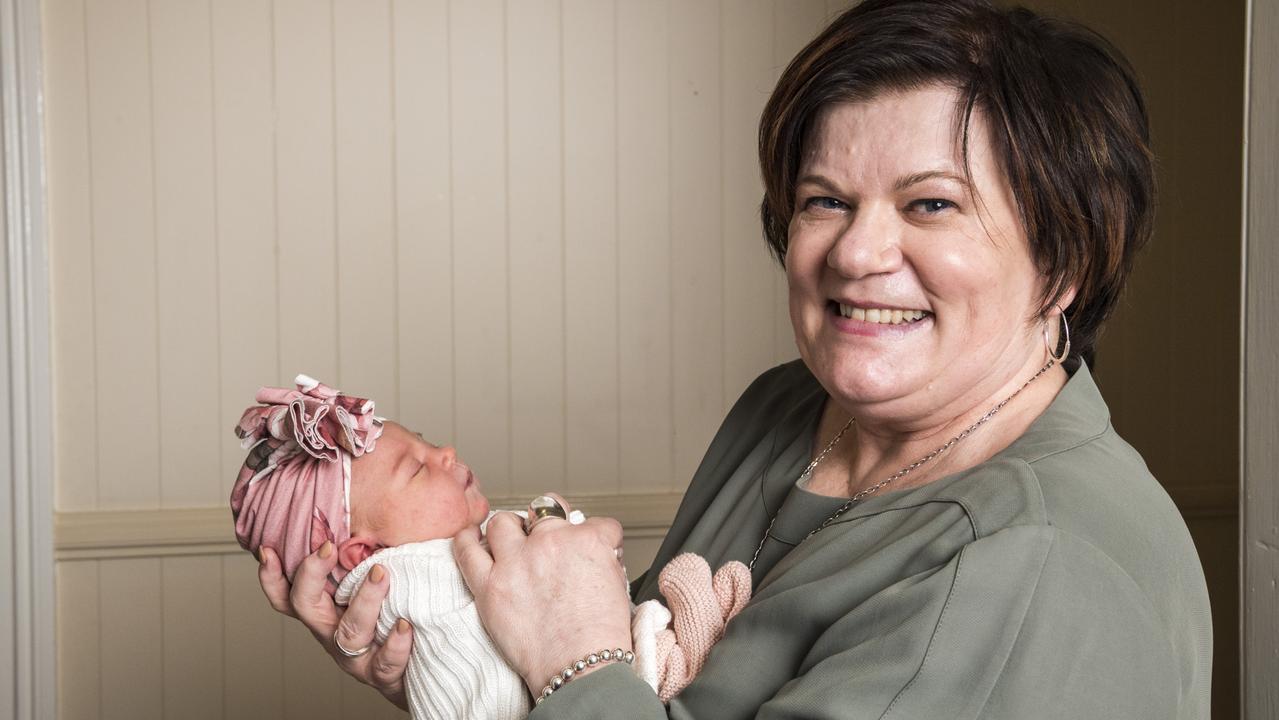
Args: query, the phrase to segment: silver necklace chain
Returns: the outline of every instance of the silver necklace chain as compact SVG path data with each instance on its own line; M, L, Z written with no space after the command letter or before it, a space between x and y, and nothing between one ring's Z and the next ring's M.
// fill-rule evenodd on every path
M1052 367L1056 362L1051 359L1015 391L988 411L976 421L944 444L874 485L857 492L801 540L802 542L828 527L849 510L854 504L933 460L953 447L991 419L1031 383ZM797 483L802 482L810 477L817 466L838 444L846 432L855 422L855 418L850 418L846 424L826 446L807 466L797 479ZM772 517L748 565L748 569L752 570L780 513L780 509Z

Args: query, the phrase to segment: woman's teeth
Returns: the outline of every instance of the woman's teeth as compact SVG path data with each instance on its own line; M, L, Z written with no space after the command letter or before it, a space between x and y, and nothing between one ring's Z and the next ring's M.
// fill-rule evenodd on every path
M878 308L864 309L840 303L838 307L839 314L843 317L861 321L894 325L917 321L923 318L927 313L922 310Z

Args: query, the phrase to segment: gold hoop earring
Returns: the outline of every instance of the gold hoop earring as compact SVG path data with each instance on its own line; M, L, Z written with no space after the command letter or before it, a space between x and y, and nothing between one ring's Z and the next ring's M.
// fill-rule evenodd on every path
M1044 337L1049 357L1051 361L1059 364L1069 356L1071 345L1069 327L1067 319L1064 311L1059 304L1055 303L1055 307L1059 310L1059 314L1061 325L1061 332L1059 338L1059 342L1064 337L1064 345L1059 356L1056 352L1057 343L1054 343L1049 336L1048 328L1045 326L1043 330Z

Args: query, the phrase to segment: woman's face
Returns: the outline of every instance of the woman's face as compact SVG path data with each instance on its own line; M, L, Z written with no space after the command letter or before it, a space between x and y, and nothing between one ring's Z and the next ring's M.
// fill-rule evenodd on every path
M1012 195L990 142L983 114L974 111L969 134L970 177L966 178L954 131L959 93L949 87L937 87L882 94L868 101L835 105L823 111L808 141L799 174L786 259L791 317L800 354L824 387L863 422L876 418L922 429L949 407L958 415L1004 387L1044 344L1038 323L1031 323L1042 281L1034 266Z

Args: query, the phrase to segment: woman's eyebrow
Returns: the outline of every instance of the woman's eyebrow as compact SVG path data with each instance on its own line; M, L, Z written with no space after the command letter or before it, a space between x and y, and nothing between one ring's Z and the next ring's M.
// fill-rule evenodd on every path
M809 174L799 178L796 182L796 187L807 184L816 185L828 192L839 193L839 189L834 182L824 176L815 174Z
M900 191L922 182L934 179L950 180L959 184L965 188L969 188L970 184L967 179L963 177L950 172L939 170L931 170L911 174L900 178L894 183L894 189Z

